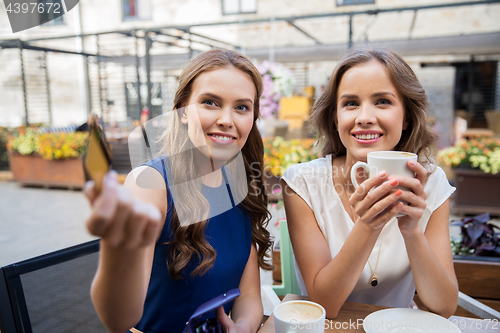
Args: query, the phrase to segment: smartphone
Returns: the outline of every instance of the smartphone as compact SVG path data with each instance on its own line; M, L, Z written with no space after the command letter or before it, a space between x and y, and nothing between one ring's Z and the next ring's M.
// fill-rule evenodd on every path
M93 180L95 183L95 187L98 193L101 191L103 178L106 173L111 169L112 163L112 156L102 128L99 123L99 119L97 115L93 114L90 117L87 123L88 127L89 136L87 140L86 150L83 159L83 167L85 172L86 180Z

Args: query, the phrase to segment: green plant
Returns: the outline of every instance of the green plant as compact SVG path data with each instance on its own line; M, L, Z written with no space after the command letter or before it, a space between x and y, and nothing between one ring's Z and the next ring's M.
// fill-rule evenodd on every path
M28 155L33 153L37 153L45 159L51 160L58 159L75 158L81 156L84 152L86 139L89 135L85 132L59 133L39 133L36 128L21 128L11 140L9 147L23 155Z
M288 141L279 136L272 139L264 139L264 158L265 170L274 176L280 177L288 167L298 163L307 162L318 158L318 153L313 152L314 148L315 139L296 139Z
M10 146L14 150L18 152L23 155L28 155L37 152L38 134L35 128L27 128L24 133L20 131L17 136L14 137Z
M450 238L451 246L453 255L462 256L470 256L474 254L474 249L471 249L463 245L463 241Z
M465 167L478 168L487 173L495 174L500 172L500 139L488 138L477 138L479 139L465 140L466 139L458 140L454 146L445 148L439 151L437 157L438 161L441 165L455 167Z
M8 162L8 151L7 146L9 138L13 132L9 129L4 127L0 127L0 162L4 163Z

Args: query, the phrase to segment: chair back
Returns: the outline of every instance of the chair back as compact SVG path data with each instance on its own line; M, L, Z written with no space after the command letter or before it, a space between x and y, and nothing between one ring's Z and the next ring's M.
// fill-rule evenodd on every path
M487 120L488 128L495 132L495 136L500 136L500 110L487 110L489 111L485 111L485 116Z
M15 332L19 333L70 332L75 333L82 332L107 332L95 312L90 296L90 287L97 268L99 245L99 239L6 266L0 268L0 331L6 333Z
M296 275L294 264L292 247L291 244L286 219L281 219L279 224L280 236L280 255L282 279L282 285L273 285L273 289L277 295L281 296L285 296L288 294L296 294L300 295L301 293L297 280Z

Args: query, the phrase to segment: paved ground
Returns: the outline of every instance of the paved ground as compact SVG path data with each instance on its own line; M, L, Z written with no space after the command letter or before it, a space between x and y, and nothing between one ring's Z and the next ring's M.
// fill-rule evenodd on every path
M81 191L73 191L54 189L30 188L24 188L13 182L0 181L0 266L12 263L81 243L94 239L86 230L84 222L90 211L90 206Z

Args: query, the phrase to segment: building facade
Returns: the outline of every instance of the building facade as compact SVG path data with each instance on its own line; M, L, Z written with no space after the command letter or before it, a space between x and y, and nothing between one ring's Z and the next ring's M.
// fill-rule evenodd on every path
M485 127L484 110L500 109L500 97L498 61L500 57L500 1L463 1L451 0L414 2L409 0L282 0L118 0L108 1L84 0L65 15L41 26L13 34L10 28L5 6L0 6L0 64L6 69L0 81L3 88L0 92L0 126L18 126L24 123L49 123L53 126L77 125L85 122L88 112L96 112L112 124L138 118L141 109L147 105L154 115L170 110L178 73L189 58L198 52L217 47L236 49L257 62L268 60L282 62L296 73L296 93L301 94L303 87L313 85L317 95L326 83L336 63L352 44L367 42L375 46L385 46L397 50L413 68L427 92L431 103L430 115L436 119L436 129L441 133L440 146L450 144L452 137L452 126L456 109L469 111L474 126ZM13 43L24 41L23 49Z

